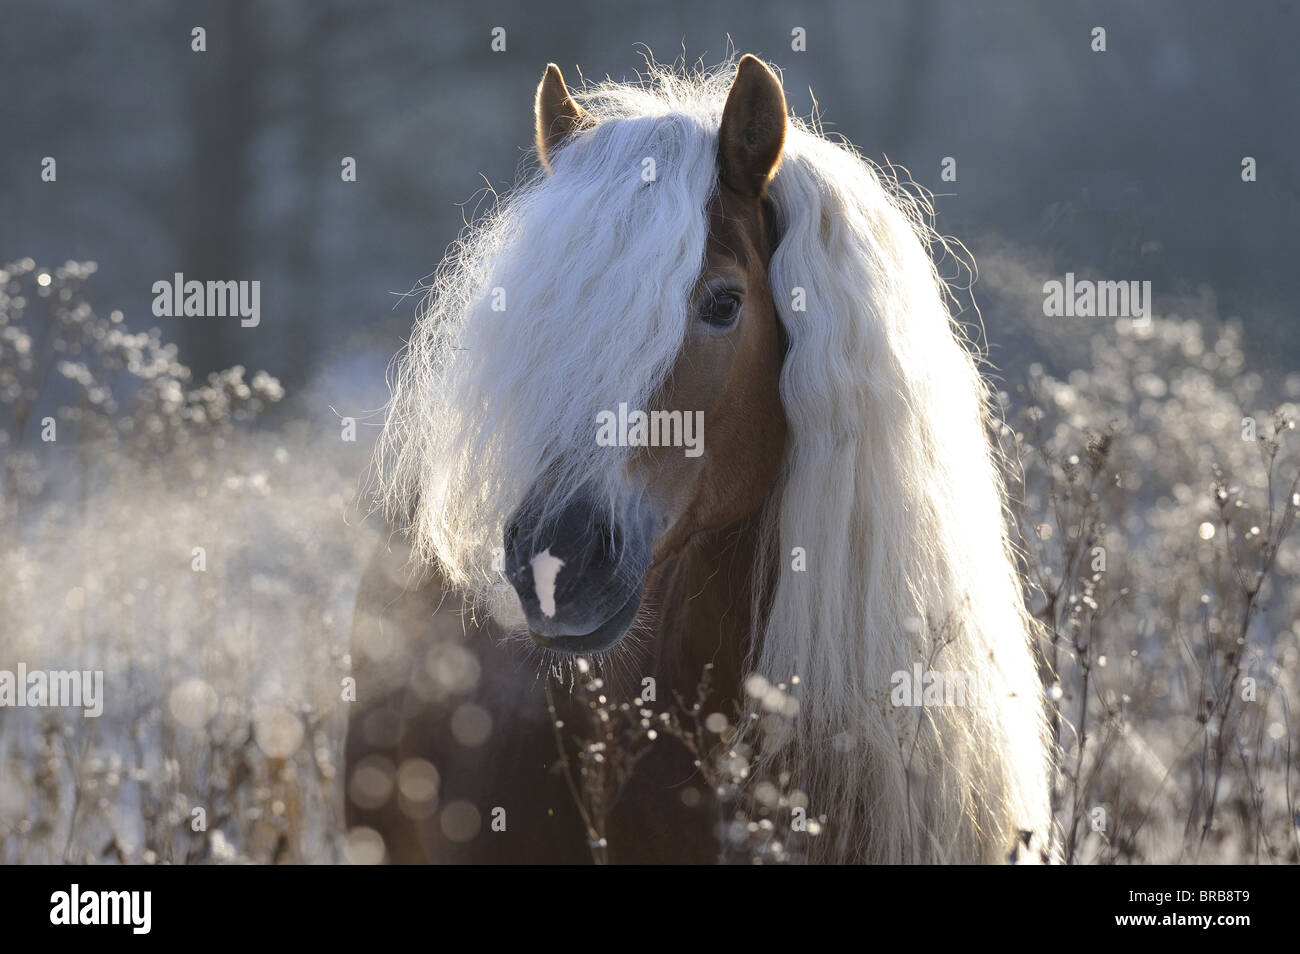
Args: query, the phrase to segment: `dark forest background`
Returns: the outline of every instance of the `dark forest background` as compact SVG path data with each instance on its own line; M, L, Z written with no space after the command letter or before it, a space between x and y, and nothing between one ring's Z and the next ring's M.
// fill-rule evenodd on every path
M415 299L401 297L430 272L488 187L508 188L528 155L532 91L546 61L557 61L569 76L631 78L646 47L661 61L718 63L729 48L758 53L782 68L791 107L806 117L817 103L829 129L850 138L867 156L904 165L917 182L937 192L938 227L966 242L986 269L987 283L975 285L996 364L1011 376L1029 360L1058 361L1012 308L1018 296L1039 297L1042 288L1000 268L1003 257L1037 260L1053 278L1068 270L1115 279L1152 280L1156 297L1215 295L1218 317L1241 317L1249 361L1262 371L1296 366L1300 348L1288 311L1300 288L1296 262L1300 134L1295 5L1257 0L1241 3L827 2L477 3L304 0L167 3L5 2L0 42L0 260L96 260L96 299L123 310L128 328L150 327L151 284L178 271L193 279L261 279L263 321L256 330L221 321L169 321L163 332L197 374L239 363L277 375L292 396L317 373L368 389L410 323ZM1258 182L1242 183L1239 163L1246 154L1258 160ZM39 180L44 156L58 159L58 183ZM340 181L343 156L357 158L357 182ZM192 27L207 29L207 53L191 52ZM939 181L944 156L957 159L957 182ZM1092 52L1090 31L1107 29L1107 52ZM807 53L790 50L793 28L806 30ZM491 30L506 28L506 52L491 51Z

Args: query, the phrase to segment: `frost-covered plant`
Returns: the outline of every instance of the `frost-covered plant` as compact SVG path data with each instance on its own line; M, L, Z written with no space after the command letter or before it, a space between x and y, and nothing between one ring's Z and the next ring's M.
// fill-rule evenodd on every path
M1145 328L1121 320L1112 333L1094 335L1089 365L1060 381L1036 366L1014 400L1000 438L1020 464L1014 496L1032 608L1043 625L1042 647L1059 766L1053 795L1065 859L1072 862L1297 861L1292 753L1300 726L1292 710L1300 661L1300 548L1290 534L1300 503L1294 429L1300 374L1285 379L1286 403L1264 410L1260 376L1244 372L1239 329L1230 325L1209 342L1198 323L1157 319Z
M104 671L104 715L87 719L79 709L0 708L0 862L112 861L131 862L326 860L338 857L339 801L335 776L344 719L338 686L347 672L346 635L364 542L340 532L357 464L331 459L340 442L313 439L308 421L289 420L275 432L256 433L249 425L284 394L275 378L235 367L197 381L159 331L128 332L122 313L96 311L84 291L95 264L73 262L48 270L28 259L0 268L0 666Z
M661 708L641 698L616 704L607 694L605 680L585 658L576 659L571 684L576 725L558 717L552 689L548 684L548 701L563 771L586 829L594 862L607 863L617 854L607 835L608 820L641 760L655 744L681 746L688 754L712 797L719 860L783 864L802 861L808 839L819 836L826 819L811 816L807 795L794 786L790 774L782 771L770 777L762 772L757 750L766 744L777 745L789 734L798 708L787 684L774 684L754 673L745 681L745 706L726 713L709 704L714 695L712 663L704 668L693 700L677 696ZM741 722L753 722L752 733L741 733Z

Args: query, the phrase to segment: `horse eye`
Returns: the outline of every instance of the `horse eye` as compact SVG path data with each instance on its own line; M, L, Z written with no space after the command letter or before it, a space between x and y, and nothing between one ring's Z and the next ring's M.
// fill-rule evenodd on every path
M733 293L727 292L721 292L714 295L704 305L701 311L700 318L707 323L716 326L725 326L734 322L738 316L741 308L741 299Z

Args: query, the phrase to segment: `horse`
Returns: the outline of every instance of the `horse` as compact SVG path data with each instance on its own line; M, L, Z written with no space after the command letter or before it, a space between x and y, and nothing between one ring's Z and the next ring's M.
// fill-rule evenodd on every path
M726 834L745 791L800 823L776 826L741 817L742 827L797 847L775 857L817 863L991 863L1050 859L1053 842L1043 684L1004 512L1003 472L989 433L996 413L977 347L952 312L925 197L789 111L778 74L748 54L711 71L651 66L646 77L571 90L550 63L534 95L537 166L464 232L434 275L411 337L393 365L392 394L374 456L373 490L391 530L363 578L355 611L351 656L357 695L349 721L345 772L347 840L365 859L402 863L711 863L738 859ZM632 760L576 737L628 712L640 747ZM618 767L596 819L578 780L603 762ZM929 693L932 679L957 674L978 689L977 699ZM724 785L708 767L718 757L744 763ZM688 733L674 698L709 727ZM693 447L683 435L693 420L703 424ZM655 738L660 725L691 745Z

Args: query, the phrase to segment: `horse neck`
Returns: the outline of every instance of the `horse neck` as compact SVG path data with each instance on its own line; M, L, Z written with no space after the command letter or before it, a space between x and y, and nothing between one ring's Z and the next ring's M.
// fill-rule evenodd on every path
M647 594L657 610L653 665L658 682L693 700L706 666L712 663L711 696L718 700L738 699L752 633L755 564L761 550L757 516L693 538L679 554L664 563L649 579Z

